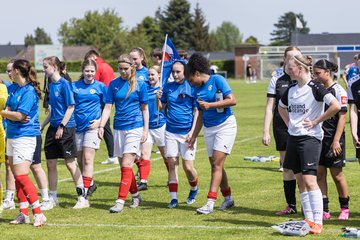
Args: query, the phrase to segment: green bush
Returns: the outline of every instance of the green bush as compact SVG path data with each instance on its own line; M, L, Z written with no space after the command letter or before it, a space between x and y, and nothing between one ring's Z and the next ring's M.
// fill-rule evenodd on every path
M211 63L213 65L215 65L219 67L219 71L227 71L227 74L228 78L233 78L235 74L235 65L234 60L212 60Z

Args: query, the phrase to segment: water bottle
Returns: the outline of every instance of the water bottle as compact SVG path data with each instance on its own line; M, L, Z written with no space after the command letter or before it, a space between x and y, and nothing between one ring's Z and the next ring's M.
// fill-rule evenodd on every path
M219 90L217 90L215 97L216 98L216 102L224 100L223 99L223 95L221 91ZM216 108L216 110L218 113L222 113L224 110L224 108Z

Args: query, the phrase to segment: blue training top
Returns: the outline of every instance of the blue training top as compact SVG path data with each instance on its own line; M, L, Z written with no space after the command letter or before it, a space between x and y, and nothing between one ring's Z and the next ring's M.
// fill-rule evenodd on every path
M75 102L74 116L76 124L76 132L83 132L87 131L89 126L91 125L91 121L101 119L102 107L105 103L105 98L107 91L107 87L101 82L95 80L92 84L86 84L83 79L77 81L72 84Z
M51 82L49 85L49 93L50 91L49 99L49 103L51 106L51 112L50 125L57 128L60 124L63 118L68 107L75 104L74 95L73 96L72 86L70 82L63 78L61 78L56 82ZM65 127L72 128L76 126L73 113Z
M120 76L110 82L108 90L105 101L106 104L115 104L114 127L115 130L129 130L141 127L144 125L142 112L141 109L141 104L148 104L147 82L137 80L137 84L135 89L127 97L129 86L129 80L123 80Z
M141 69L137 69L136 72L136 79L142 81L149 82L148 77L148 68L147 68L143 66Z
M209 80L203 85L199 87L195 88L196 95L197 99L201 99L206 102L216 102L215 95L218 89L222 92L224 98L229 94L233 93L232 92L225 78L220 75L210 75ZM226 107L223 112L217 112L216 108L210 108L206 110L203 110L203 123L205 127L211 127L216 126L224 122L229 116L233 115L232 107ZM198 109L201 110L201 109L196 101Z
M21 137L34 137L41 134L40 132L39 115L39 98L33 85L29 83L21 87L15 83L8 87L8 99L6 105L8 107L12 110L11 111L19 112L29 117L29 121L25 122L21 121L16 121L8 120L8 123L6 131L6 137L9 139L13 139Z
M156 129L161 127L166 123L166 119L165 115L164 110L160 110L162 111L158 112L156 101L156 94L160 87L156 87L152 88L149 84L148 87L148 92L149 100L148 104L149 112L149 129Z
M168 104L167 105L166 130L172 133L181 134L187 134L191 129L194 115L193 115L195 104L195 98L194 89L186 79L181 85L175 82L170 82L165 85L163 90L163 94L161 98L161 102Z

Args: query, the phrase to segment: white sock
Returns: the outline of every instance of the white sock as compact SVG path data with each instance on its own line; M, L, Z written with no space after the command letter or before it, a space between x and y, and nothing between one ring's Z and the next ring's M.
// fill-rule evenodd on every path
M177 192L170 192L171 201L173 199L177 199Z
M48 188L43 188L45 189L40 189L40 191L42 198L43 201L48 201L49 199L49 193Z
M322 194L320 189L319 189L312 191L308 192L309 197L312 211L314 220L315 223L323 225L322 216L323 218L323 205Z
M216 200L214 199L209 199L208 197L207 201L207 205L212 205L210 206L214 207Z
M190 190L192 190L193 191L198 189L198 185L194 186L195 187L191 186L190 185Z
M14 201L15 190L6 190L5 199L7 199L11 201Z
M230 196L226 196L224 199L227 201L231 201L232 199L232 195L228 195Z
M305 217L305 219L307 219L311 221L314 221L314 218L312 210L310 203L310 200L308 192L302 192L304 193L300 193L300 197L301 203Z
M136 198L139 197L139 192L135 192L137 193L132 194L132 198Z
M50 191L49 193L52 199L56 202L58 201L57 194L57 192L55 191Z

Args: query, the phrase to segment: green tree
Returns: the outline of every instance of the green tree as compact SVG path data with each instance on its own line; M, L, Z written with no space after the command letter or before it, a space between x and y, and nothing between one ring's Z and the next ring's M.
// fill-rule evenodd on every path
M161 31L160 28L158 19L148 16L143 19L141 23L136 26L138 32L144 31L149 41L150 47L153 48L161 47L164 41L164 36Z
M233 51L235 45L243 43L242 42L242 36L240 33L240 31L237 26L230 22L225 21L220 25L222 26L217 27L215 31L212 31L210 35L211 41L212 46L214 51Z
M274 24L275 29L270 34L275 37L271 38L271 45L280 46L286 46L291 44L291 38L293 34L297 32L307 34L311 31L310 30L307 26L306 27L307 23L304 19L303 15L301 13L297 14L293 12L287 12L279 18L278 22ZM296 18L298 18L302 24L302 28L297 28L296 25Z
M249 44L254 45L259 44L258 39L257 38L253 36L249 36L245 41L246 44Z
M25 46L32 46L36 44L52 44L52 41L50 35L47 34L43 28L41 28L37 27L34 32L34 36L30 34L27 34L24 40Z
M192 31L193 33L191 37L191 42L192 46L191 47L195 49L197 51L208 51L210 48L209 28L209 24L206 24L206 19L198 3L196 5L194 17L194 26Z

